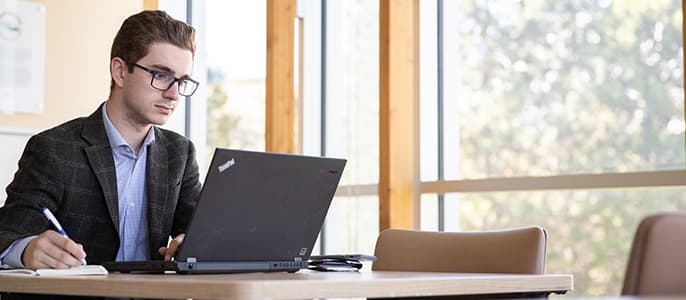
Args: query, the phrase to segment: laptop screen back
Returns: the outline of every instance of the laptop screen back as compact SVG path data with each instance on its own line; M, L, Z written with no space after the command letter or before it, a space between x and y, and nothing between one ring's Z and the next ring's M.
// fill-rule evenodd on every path
M307 260L321 228L345 165L346 161L341 159L222 149L216 149L195 212L176 260L185 261L189 258L195 258L198 262L283 261Z

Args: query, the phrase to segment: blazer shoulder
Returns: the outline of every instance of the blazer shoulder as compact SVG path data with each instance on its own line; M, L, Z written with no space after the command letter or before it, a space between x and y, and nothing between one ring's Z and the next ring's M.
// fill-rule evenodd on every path
M54 127L47 129L33 136L36 137L51 139L58 139L63 140L74 137L79 137L82 131L86 117L80 117L63 123Z

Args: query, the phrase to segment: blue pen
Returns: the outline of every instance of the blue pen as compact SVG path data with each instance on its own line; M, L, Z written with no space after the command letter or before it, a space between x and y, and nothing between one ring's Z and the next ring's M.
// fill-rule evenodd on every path
M45 215L49 222L54 228L58 233L67 238L69 238L69 237L62 227L61 225L56 218L48 208L45 207L41 209L44 215ZM81 259L81 265L85 265L87 264L85 259Z

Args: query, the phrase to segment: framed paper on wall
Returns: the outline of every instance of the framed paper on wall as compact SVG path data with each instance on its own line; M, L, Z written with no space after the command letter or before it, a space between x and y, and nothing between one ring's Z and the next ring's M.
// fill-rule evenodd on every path
M42 113L44 108L45 72L45 5L40 3L16 0L0 0L0 113L7 113L21 112L30 113Z

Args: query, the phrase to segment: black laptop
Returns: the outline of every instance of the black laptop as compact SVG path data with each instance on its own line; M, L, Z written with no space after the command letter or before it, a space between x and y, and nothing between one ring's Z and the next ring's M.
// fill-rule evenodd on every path
M309 258L342 174L346 160L330 158L224 149L217 148L215 152L192 219L187 230L185 238L173 262L155 261L131 262L106 262L102 263L110 272L153 272L174 271L181 273L294 272L307 267Z

